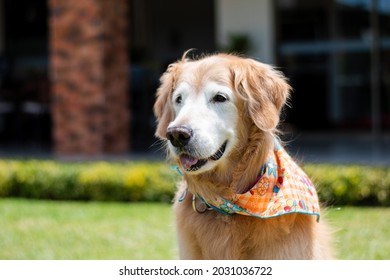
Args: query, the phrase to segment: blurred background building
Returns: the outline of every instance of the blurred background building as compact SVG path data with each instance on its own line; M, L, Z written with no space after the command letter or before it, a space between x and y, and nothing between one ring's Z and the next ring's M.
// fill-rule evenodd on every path
M155 91L159 83L159 77L169 64L179 58L186 49L195 48L197 53L211 53L217 51L237 51L264 62L274 64L285 73L294 89L291 106L284 111L284 129L294 135L317 135L313 141L324 141L323 135L348 135L344 146L349 147L366 136L370 139L369 143L379 143L388 152L387 138L390 131L390 0L207 0L10 0L0 0L0 150L4 153L86 154L91 155L110 153L145 153L157 150L154 136L155 121L152 110Z

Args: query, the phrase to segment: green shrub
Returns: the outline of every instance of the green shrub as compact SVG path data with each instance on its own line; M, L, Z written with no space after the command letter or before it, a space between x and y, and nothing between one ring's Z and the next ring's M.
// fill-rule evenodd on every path
M12 160L0 160L0 197L19 197L39 199L68 200L128 201L159 201L168 202L172 200L176 187L176 183L182 177L166 163L160 162L101 162L71 163L43 160L28 160L24 161ZM390 206L390 168L386 167L361 166L353 165L349 166L343 165L338 166L321 164L310 164L303 167L317 187L321 200L329 205L355 205Z
M76 170L75 166L67 165L60 165L52 161L39 161L34 160L30 161L15 161L10 163L14 167L13 172L10 177L11 181L10 183L11 187L10 192L11 196L32 198L39 199L77 199L79 196L79 191L75 183L75 179Z
M133 163L129 162L123 163L94 162L82 163L66 163L51 161L44 161L30 160L26 161L4 160L0 162L0 197L19 197L39 199L70 200L124 201L158 201L169 202L173 197L176 188L175 183L179 176L170 170L169 164L161 163Z
M15 166L9 162L1 161L0 162L0 197L8 196L11 192L12 185L12 181L11 179L14 173Z
M305 165L305 170L312 179L317 187L321 201L333 205L351 205L390 206L390 168L386 167L360 166L354 165L346 166L342 165L338 166L330 165L313 165Z

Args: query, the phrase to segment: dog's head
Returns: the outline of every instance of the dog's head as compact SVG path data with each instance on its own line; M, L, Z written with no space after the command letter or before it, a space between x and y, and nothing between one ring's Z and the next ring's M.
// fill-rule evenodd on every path
M270 66L253 60L225 54L218 54L195 60L186 59L184 54L182 59L175 63L171 64L161 78L161 85L157 91L157 99L154 106L154 111L158 121L156 136L167 141L170 156L179 164L182 170L188 174L199 174L203 172L212 170L225 161L238 147L242 137L243 124L256 126L263 133L273 133L279 121L280 111L289 95L290 87L286 82L283 75Z

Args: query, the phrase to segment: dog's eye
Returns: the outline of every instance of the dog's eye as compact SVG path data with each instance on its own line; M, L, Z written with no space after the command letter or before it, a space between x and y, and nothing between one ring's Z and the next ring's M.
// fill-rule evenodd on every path
M217 94L212 98L212 102L217 103L222 103L227 101L228 99L227 97L219 93Z
M175 99L175 103L177 104L181 104L182 100L182 96L180 95L178 95Z

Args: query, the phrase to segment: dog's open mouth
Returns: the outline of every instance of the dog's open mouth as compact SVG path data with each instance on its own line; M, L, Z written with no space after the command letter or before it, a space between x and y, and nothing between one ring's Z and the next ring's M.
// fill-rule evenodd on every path
M217 150L217 152L208 158L204 159L199 159L187 154L181 154L179 159L181 164L186 171L191 172L199 170L202 166L203 166L210 160L216 161L220 159L223 155L225 151L227 145L227 141L225 141L223 145Z

